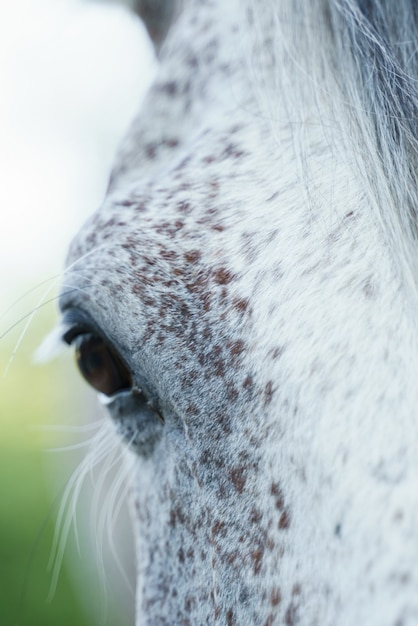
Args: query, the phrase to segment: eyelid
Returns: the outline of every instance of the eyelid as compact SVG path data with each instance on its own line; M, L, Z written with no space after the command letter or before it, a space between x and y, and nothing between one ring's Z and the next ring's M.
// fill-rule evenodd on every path
M72 309L65 312L64 313L61 325L62 330L61 341L70 346L72 346L78 337L90 335L99 338L107 345L110 350L123 365L124 367L129 368L122 357L118 348L101 330L89 316L80 310L76 309Z
M64 331L61 336L61 340L68 345L73 347L78 368L85 381L98 392L102 392L108 396L112 396L124 389L134 390L134 381L132 371L124 359L119 349L101 330L97 325L84 311L77 309L69 309L63 312Z
M74 325L69 327L62 335L61 340L69 346L72 346L76 339L82 335L89 335L87 334L102 336L92 329L85 326L78 325Z
M105 340L108 341L107 339L89 316L79 309L69 309L64 311L61 323L62 334L61 335L61 340L68 345L71 345L75 338L80 335L88 333L93 333L101 337Z

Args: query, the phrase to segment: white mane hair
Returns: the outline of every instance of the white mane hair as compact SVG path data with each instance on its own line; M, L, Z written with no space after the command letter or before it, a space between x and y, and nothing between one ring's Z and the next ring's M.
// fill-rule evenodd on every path
M129 450L133 518L137 545L137 625L218 624L229 626L412 626L418 624L418 404L417 251L417 4L409 0L244 0L140 0L136 8L144 18L160 59L156 79L118 154L104 203L86 224L71 246L61 299L66 343L75 344L80 369L89 382L104 395L112 421Z
M262 11L254 10L260 34L270 28L272 42L270 48L274 58L272 76L275 81L276 98L269 97L269 106L273 108L275 99L284 98L296 125L306 120L306 102L315 116L315 122L323 125L323 132L332 149L341 140L357 166L368 199L383 222L386 235L398 258L405 279L415 291L417 276L416 258L418 201L416 179L418 147L417 140L418 88L417 29L418 5L412 0L396 3L378 0L316 0L309 2L264 2ZM303 151L303 142L299 142L296 152ZM284 83L287 90L280 89Z

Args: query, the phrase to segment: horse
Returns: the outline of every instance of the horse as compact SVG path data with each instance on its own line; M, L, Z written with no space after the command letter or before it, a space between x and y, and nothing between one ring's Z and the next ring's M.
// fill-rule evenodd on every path
M125 441L137 559L136 625L309 626L410 626L418 624L418 449L417 208L418 114L417 3L412 0L263 0L159 0L136 3L154 44L159 63L157 75L118 153L104 201L71 243L60 301L63 340L74 348L79 370L106 405L116 436Z

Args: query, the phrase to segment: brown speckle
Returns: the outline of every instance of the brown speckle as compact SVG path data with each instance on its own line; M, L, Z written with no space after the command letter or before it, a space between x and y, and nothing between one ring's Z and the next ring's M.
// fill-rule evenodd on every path
M169 524L171 528L175 528L176 524L176 517L175 510L173 509L170 510L170 515Z
M176 95L178 90L178 86L176 82L174 81L168 81L166 82L161 84L156 87L162 92L165 93L170 96L172 96Z
M253 378L251 375L247 375L242 385L244 389L247 389L252 387L253 383Z
M178 146L179 144L179 140L176 138L165 139L164 143L167 147L174 148Z
M177 207L178 211L184 214L190 214L192 210L192 208L189 202L185 201L182 201L178 203Z
M243 467L239 467L231 470L229 475L234 486L237 492L240 494L242 493L245 487L246 481L246 477L244 473L247 469Z
M280 588L276 587L277 588L273 588L270 594L270 602L273 607L277 606L281 603L282 599Z
M269 405L271 403L274 392L273 386L273 382L269 380L265 386L264 393L264 402L265 406Z
M297 608L292 604L290 604L286 611L285 618L285 622L286 626L296 626L297 622Z
M264 553L264 551L262 547L260 547L255 550L251 552L251 557L253 561L254 569L254 575L258 575L261 569L262 561Z
M241 312L245 312L247 311L249 307L249 303L248 299L240 298L235 298L232 303L235 309L236 309Z
M145 146L145 153L147 158L151 160L155 159L157 152L158 145L154 143L151 143Z
M201 252L197 250L193 250L186 252L184 255L185 260L189 263L193 264L198 262L201 258Z
M221 535L219 536L225 537L226 535L226 526L224 522L220 520L216 520L212 526L211 531L212 535L215 536Z
M285 350L284 346L278 346L271 351L272 359L275 360L280 358Z
M234 278L233 274L228 270L225 268L218 268L214 273L214 279L217 284L221 285L225 285L231 283Z
M195 416L199 415L200 411L197 406L193 404L189 404L186 410L189 415L191 415Z
M274 496L275 500L275 505L278 510L283 510L285 505L284 501L284 497L280 486L278 483L272 483L271 488L271 494Z
M245 342L241 340L236 340L238 341L228 342L227 346L230 352L231 356L236 357L240 355L244 352L245 348Z
M195 605L196 604L196 600L195 597L191 596L187 596L185 600L184 607L186 612L190 613L192 609Z
M292 594L293 596L297 596L301 594L302 588L301 590L301 586L299 583L295 583L297 584L294 584L292 590Z
M253 507L250 514L249 519L249 521L253 524L259 524L262 519L262 515L260 511L254 507Z
M280 530L287 530L290 526L290 517L289 513L286 509L285 511L283 511L280 517L278 526Z

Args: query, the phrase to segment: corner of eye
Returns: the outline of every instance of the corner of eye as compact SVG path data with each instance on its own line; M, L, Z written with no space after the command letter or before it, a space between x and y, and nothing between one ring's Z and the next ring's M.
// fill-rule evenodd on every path
M124 397L129 397L133 394L131 389L123 389L125 390L120 390L110 396L100 392L97 393L98 400L101 405L106 407L112 405L117 399L119 400Z
M66 346L63 341L63 337L70 327L67 325L61 323L56 327L43 339L41 343L35 351L33 355L32 362L36 365L42 365L51 361L58 357L61 354L66 351Z
M106 394L99 392L98 391L97 395L99 402L102 406L107 406L113 402L114 398L113 396L107 396Z

